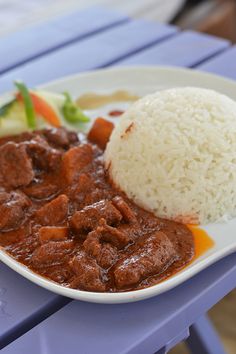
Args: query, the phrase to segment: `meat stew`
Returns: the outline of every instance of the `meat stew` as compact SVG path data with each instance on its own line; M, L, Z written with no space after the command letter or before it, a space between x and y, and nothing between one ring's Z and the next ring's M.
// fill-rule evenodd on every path
M119 292L144 288L155 284L175 273L191 261L194 254L194 245L192 232L184 225L176 222L158 218L134 204L125 194L115 187L109 179L103 164L103 151L84 136L79 139L76 133L67 131L64 127L37 131L0 139L0 247L17 260L38 274L64 286L87 291L104 292Z

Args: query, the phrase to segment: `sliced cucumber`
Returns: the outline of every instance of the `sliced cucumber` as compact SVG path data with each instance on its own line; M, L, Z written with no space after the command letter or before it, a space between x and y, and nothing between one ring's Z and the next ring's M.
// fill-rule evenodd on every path
M0 137L10 135L15 135L23 132L28 130L27 120L26 117L23 105L16 101L10 106L5 115L0 117Z

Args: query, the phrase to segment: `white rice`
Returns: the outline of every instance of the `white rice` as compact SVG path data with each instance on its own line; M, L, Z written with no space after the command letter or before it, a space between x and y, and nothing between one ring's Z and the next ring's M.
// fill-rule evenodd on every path
M113 132L105 153L105 163L114 182L131 198L139 205L154 212L156 216L188 222L208 223L236 216L236 102L225 96L211 90L189 87L165 90L144 97L133 104L124 114Z

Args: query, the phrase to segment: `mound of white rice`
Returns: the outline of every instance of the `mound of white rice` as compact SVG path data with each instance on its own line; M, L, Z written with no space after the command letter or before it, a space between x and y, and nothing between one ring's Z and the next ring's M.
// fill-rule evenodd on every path
M236 216L236 102L225 96L211 90L187 87L166 90L144 97L133 104L120 119L119 123L114 130L105 152L105 162L113 181L131 198L139 205L154 212L158 216L188 222L195 222L206 223Z

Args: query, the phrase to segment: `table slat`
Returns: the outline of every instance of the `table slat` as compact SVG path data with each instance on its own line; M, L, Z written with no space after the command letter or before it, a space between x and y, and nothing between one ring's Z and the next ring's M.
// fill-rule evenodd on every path
M41 288L22 277L2 263L0 263L0 349L30 329L45 318L59 309L69 302L70 300L54 294Z
M233 46L228 50L217 56L205 62L197 68L201 70L219 74L220 75L236 80L236 46Z
M118 65L165 65L184 66L191 67L224 50L230 45L228 41L215 37L191 31L181 32L178 36L175 36L164 42L142 51L138 55L131 56L124 60L120 61Z
M55 19L48 22L19 31L0 39L0 51L1 55L0 68L0 74L44 54L74 41L77 41L88 36L121 23L128 21L128 17L113 11L103 8L96 7L92 8L88 8L82 11L77 11L67 15Z
M166 293L145 301L121 305L102 305L73 301L48 319L4 349L1 354L16 354L20 352L31 352L37 342L41 343L37 354L42 354L46 352L50 354L63 354L67 352L71 354L84 353L143 354L156 352L183 330L189 327L200 315L204 313L231 290L236 284L236 253L201 272L192 279Z
M153 23L140 20L136 20L115 27L104 32L93 36L85 40L80 41L59 49L55 52L50 53L32 61L1 76L0 81L0 93L12 88L12 81L19 78L31 85L35 85L44 82L55 79L59 77L75 73L108 65L141 49L175 33L176 29L171 26Z

